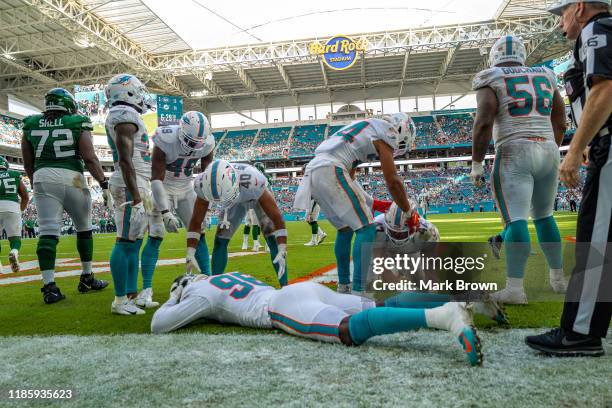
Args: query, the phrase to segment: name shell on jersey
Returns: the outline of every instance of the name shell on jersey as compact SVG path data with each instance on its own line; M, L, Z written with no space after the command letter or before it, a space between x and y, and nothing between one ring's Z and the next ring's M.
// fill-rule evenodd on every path
M205 298L208 304L208 310L204 311L203 317L210 318L222 323L228 323L257 328L272 328L271 321L268 312L268 305L272 297L276 292L274 288L250 276L236 272L213 276L204 280L195 281L186 287L182 296L181 301L189 297L194 296Z
M209 155L214 148L214 145L207 145L202 150L188 154L185 154L180 142L179 137L180 126L164 126L157 129L152 139L155 146L164 152L166 159L166 171L163 183L169 193L180 193L189 190L193 188L192 184L193 168L203 158Z
M380 119L368 119L354 122L340 129L319 145L315 151L315 157L308 165L309 169L331 164L336 164L341 166L348 170L352 169L363 163L369 162L378 158L378 154L373 142L380 139L394 150L398 148L398 141L399 135L396 129L387 121Z
M122 105L117 105L110 108L105 124L108 142L112 150L114 165L114 172L110 180L113 185L120 186L125 186L121 170L118 164L119 158L116 146L116 142L117 138L115 128L121 124L132 124L137 127L137 131L134 135L133 154L132 161L136 173L139 186L148 183L151 177L151 165L150 146L146 128L144 123L139 113L133 107Z
M18 171L8 170L0 171L0 212L7 212L20 213L18 189L21 181L21 175Z
M557 88L556 83L556 76L553 71L545 67L492 67L477 74L473 82L473 90L489 87L495 92L498 102L498 112L494 124L493 135L496 147L511 140L523 138L540 137L555 141L551 120L554 93Z
M78 147L80 137L83 131L93 131L93 126L90 119L86 116L78 114L58 116L52 119L46 119L43 113L26 117L23 121L23 130L26 140L31 144L34 154L34 173L43 168L54 168L65 169L81 173L84 171L84 164L79 154Z
M258 170L253 166L245 164L236 164L232 163L232 165L236 171L239 182L239 197L235 204L245 203L249 201L255 201L259 200L267 188L268 184L267 178Z

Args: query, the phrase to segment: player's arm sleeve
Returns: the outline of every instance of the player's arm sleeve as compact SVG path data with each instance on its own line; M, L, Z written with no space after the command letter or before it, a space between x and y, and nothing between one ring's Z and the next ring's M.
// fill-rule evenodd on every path
M604 20L593 24L593 29L592 36L587 38L582 37L582 43L584 52L586 52L586 73L585 71L587 85L591 87L593 83L593 77L597 76L612 80L612 53L610 50L612 47L612 19L604 19Z
M154 334L159 334L171 332L189 324L190 323L201 318L207 317L211 310L210 303L206 298L198 296L188 296L179 302L172 297L154 313L151 323L151 332Z

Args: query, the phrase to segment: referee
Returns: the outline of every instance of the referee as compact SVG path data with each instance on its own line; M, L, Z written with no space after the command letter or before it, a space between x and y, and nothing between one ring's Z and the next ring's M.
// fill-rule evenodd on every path
M529 336L525 339L527 346L553 356L600 356L604 354L601 339L606 337L612 315L612 245L606 245L612 241L612 156L611 151L612 113L612 16L610 12L610 0L563 0L549 12L561 16L560 27L568 39L576 41L573 56L573 64L565 75L566 90L571 103L572 114L577 130L572 140L567 154L560 168L560 180L571 188L577 187L579 178L578 174L584 149L590 144L589 161L581 206L578 214L576 256L576 263L567 291L561 323L561 327L537 336Z

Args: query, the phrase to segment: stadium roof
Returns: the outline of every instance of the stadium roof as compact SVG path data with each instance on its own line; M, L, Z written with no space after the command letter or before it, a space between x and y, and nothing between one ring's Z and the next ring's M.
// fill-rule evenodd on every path
M311 38L200 50L194 50L141 0L0 0L0 93L13 93L24 99L39 100L44 91L53 86L100 83L119 72L134 72L154 91L185 96L188 107L201 109L207 112L246 111L252 109L320 103L429 95L461 94L469 91L472 76L485 66L485 58L489 48L496 39L505 34L519 34L527 43L531 63L554 58L569 49L555 30L557 18L544 12L551 0L504 0L493 20L482 22L349 35L354 39L366 41L367 47L352 67L343 71L333 71L324 64L320 56L310 54L309 45L314 42L324 43L328 38Z

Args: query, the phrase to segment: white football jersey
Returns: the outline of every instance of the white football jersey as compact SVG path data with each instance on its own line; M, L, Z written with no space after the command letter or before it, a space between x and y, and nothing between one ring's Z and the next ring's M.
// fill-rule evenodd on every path
M181 299L181 303L188 302L191 297L205 298L206 310L201 310L198 317L211 319L222 323L231 323L246 327L263 328L272 328L271 321L268 312L268 305L275 292L274 288L248 275L237 272L233 272L214 276L194 282L185 287Z
M356 121L340 129L319 145L315 151L315 158L309 163L308 168L313 169L317 167L331 163L339 165L350 171L362 163L370 162L378 158L378 154L373 142L377 140L382 140L394 150L398 148L398 141L399 135L396 129L387 121L373 118L364 120Z
M114 186L124 187L125 185L118 162L119 160L116 144L116 139L115 127L120 124L127 123L133 124L137 127L137 131L134 135L133 155L132 160L137 177L139 186L144 182L145 184L149 182L151 177L151 161L149 140L145 125L140 115L134 108L124 105L117 105L110 108L105 124L108 141L112 151L114 164L114 171L110 181Z
M482 71L474 78L473 85L474 91L488 86L495 92L498 102L498 111L494 125L493 135L496 146L511 140L523 138L538 137L555 140L551 120L554 93L557 88L556 81L556 76L553 71L545 67L524 67L495 67Z
M193 167L204 157L208 156L214 148L214 144L205 146L202 150L186 154L183 149L179 137L180 126L176 125L172 126L158 127L153 137L153 144L165 153L166 161L166 171L163 184L167 191L172 194L177 194L189 190L193 188Z
M267 188L268 184L267 178L258 170L253 166L246 164L240 164L232 163L232 165L236 171L238 176L240 193L236 204L244 203L255 200L255 201L259 200Z

